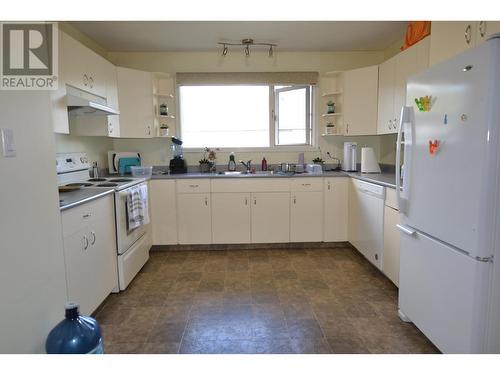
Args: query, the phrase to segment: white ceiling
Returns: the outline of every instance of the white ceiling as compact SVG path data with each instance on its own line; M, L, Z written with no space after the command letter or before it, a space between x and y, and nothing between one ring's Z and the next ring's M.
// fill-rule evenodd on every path
M297 51L353 51L382 50L401 38L406 29L407 22L383 21L324 21L320 22L300 21L223 21L157 21L153 22L105 21L93 22L71 22L71 24L109 51L208 51L218 49L217 41L239 41L244 38L252 38L257 42L268 42L278 44L278 50Z

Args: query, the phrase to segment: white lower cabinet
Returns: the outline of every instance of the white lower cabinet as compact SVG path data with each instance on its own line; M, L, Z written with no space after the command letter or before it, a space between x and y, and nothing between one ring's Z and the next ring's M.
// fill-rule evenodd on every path
M169 245L178 243L177 228L177 208L176 195L175 180L151 180L150 183L150 208L152 228L152 241L153 245Z
M349 178L324 178L324 196L323 235L324 242L347 241L348 237L347 233L348 229L348 188Z
M384 232L383 271L388 278L397 286L399 286L400 250L400 234L396 227L399 222L399 213L396 209L386 206L384 207Z
M213 243L221 244L244 243L251 243L251 210L250 206L251 198L250 193L211 193L212 207L212 237Z
M290 242L318 242L322 240L323 236L323 188L322 179L318 178L302 178L298 179L292 179L291 184L290 211Z
M251 237L253 243L269 243L290 242L290 192L264 192L262 193L252 193L252 200L251 223Z
M181 244L212 244L211 205L210 193L195 193L193 194L177 194L178 224L178 242Z
M88 316L98 307L118 284L117 267L117 258L115 232L114 208L113 195L109 195L62 212L63 237L68 299L79 304L81 313Z
M382 269L386 276L397 286L399 286L400 258L400 233L396 226L399 222L399 213L398 209L395 189L386 188L386 197L384 211L384 235L383 258L383 265Z

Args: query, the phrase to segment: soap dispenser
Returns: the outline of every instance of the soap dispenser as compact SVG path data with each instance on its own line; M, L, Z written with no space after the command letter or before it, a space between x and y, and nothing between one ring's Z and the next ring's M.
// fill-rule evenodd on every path
M265 157L266 156L264 156L261 163L261 169L262 171L266 171L268 170L268 166L267 161Z
M235 159L234 152L232 152L229 157L228 170L231 171L235 171L236 169L236 164Z

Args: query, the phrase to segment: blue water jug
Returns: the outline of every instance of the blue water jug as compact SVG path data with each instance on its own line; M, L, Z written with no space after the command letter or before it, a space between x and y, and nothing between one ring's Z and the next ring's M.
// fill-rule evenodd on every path
M79 305L75 303L66 303L65 310L65 319L55 326L48 335L46 342L46 352L49 354L103 354L103 344L100 327L97 321L91 317L79 315Z

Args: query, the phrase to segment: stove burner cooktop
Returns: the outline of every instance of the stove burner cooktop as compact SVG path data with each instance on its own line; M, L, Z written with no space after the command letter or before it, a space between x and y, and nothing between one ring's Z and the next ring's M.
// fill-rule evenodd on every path
M131 182L135 180L128 178L116 178L118 179L112 179L108 181L110 182Z
M116 183L104 183L96 185L98 187L115 187L119 185Z
M102 178L92 178L87 181L89 181L94 182L98 182L105 181L108 179Z
M94 184L83 182L78 182L76 183L71 183L64 185L67 186L75 186L86 187L91 186Z

